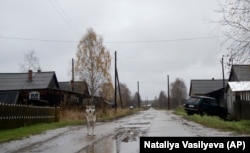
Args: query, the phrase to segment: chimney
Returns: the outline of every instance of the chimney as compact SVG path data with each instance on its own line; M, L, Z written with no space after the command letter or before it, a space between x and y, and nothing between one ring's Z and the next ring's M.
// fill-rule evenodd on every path
M40 73L41 71L41 69L38 69L37 72Z
M28 73L28 81L32 81L32 70L29 70Z

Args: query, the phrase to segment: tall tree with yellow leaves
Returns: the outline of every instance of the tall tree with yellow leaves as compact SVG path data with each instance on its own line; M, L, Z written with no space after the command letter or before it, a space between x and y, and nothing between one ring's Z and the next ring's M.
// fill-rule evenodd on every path
M110 67L111 67L111 59L110 52L104 47L103 42L103 38L95 33L93 29L89 28L87 31L86 35L81 39L78 46L78 50L76 54L75 72L76 76L79 79L83 81L84 80L87 82L90 93L93 101L94 96L101 96L97 94L99 94L103 84L108 83L111 81Z

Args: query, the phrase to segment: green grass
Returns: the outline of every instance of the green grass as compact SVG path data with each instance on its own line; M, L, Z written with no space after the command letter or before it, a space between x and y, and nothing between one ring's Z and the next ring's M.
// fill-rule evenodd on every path
M250 120L231 121L224 120L218 117L212 116L207 116L193 115L187 115L183 108L177 108L179 109L175 109L175 114L183 116L185 119L193 121L208 127L214 128L225 131L231 131L235 132L239 134L250 134Z
M70 111L65 114L67 115L62 117L64 118L62 121L53 123L48 123L32 125L24 127L13 129L4 130L0 130L0 143L3 142L19 139L20 139L31 136L32 135L39 134L47 130L51 130L63 127L70 126L81 125L86 124L82 116L83 114L80 112ZM129 115L131 115L141 110L142 109L125 110L127 109L122 110L118 109L116 113L111 111L109 111L105 114L101 114L97 116L97 121L103 121L116 119Z
M50 130L67 126L70 126L83 124L83 120L82 122L78 121L73 121L71 122L63 122L49 123L39 124L23 127L18 128L14 129L2 130L0 132L0 142L2 142L19 139L26 137L28 137L31 135L39 134L43 132L43 131Z

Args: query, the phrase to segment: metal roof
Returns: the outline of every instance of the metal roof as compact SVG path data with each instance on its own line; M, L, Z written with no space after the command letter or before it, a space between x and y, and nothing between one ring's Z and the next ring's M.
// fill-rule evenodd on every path
M223 79L216 80L210 79L212 80L191 80L190 91L190 96L191 94L194 95L204 95L212 92L215 91L222 89L223 89ZM227 80L225 80L225 85L226 87Z
M74 92L80 93L83 94L89 95L87 84L85 81L74 81ZM71 82L59 82L60 89L63 90L68 91L72 91L72 87Z
M250 65L233 65L232 68L231 72L233 71L236 77L235 79L237 80L232 80L231 76L232 74L230 76L229 80L232 81L250 81Z
M16 104L17 98L18 100L19 92L17 91L9 91L7 92L0 92L0 103L15 104Z
M250 91L250 81L242 81L238 82L228 82L228 83L230 87L233 92L244 91Z
M32 81L29 81L28 78L29 73L0 73L0 91L16 90L35 89L44 89L48 88L50 83L52 79L55 74L55 72L32 72Z
M72 91L71 83L69 82L59 82L59 85L61 90Z

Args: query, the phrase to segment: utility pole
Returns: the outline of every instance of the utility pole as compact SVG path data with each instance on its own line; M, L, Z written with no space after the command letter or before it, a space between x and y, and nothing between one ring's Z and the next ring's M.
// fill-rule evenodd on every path
M223 81L223 88L225 88L225 84L224 71L224 65L223 56L221 60L222 65L222 69Z
M167 75L168 83L168 110L170 110L170 99L169 86L169 75Z
M117 63L117 59L116 50L115 52L115 96L114 100L115 104L115 112L117 108L117 79L116 78L117 78L116 74L117 75L116 71Z
M117 104L117 84L118 82L119 96L120 96L121 108L123 108L122 99L121 91L120 86L118 74L117 67L117 54L115 50L115 96L114 100L115 104L115 110L116 112Z
M139 91L139 81L137 82L138 94L138 109L140 106L140 97L139 94L140 96Z
M74 59L72 57L72 75L71 86L73 92L74 90Z
M121 93L120 84L119 77L117 69L114 71L116 71L116 75L117 79L116 77L118 84L119 96L120 98L121 108L123 108L122 97Z
M224 70L224 64L223 57L224 57L223 55L221 61L222 65L222 69L223 81L223 90L224 88L223 95L223 106L225 102L225 83Z

